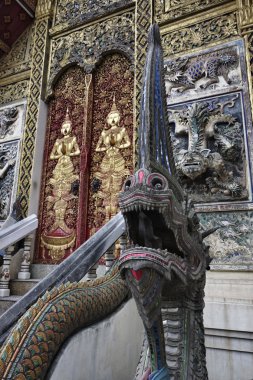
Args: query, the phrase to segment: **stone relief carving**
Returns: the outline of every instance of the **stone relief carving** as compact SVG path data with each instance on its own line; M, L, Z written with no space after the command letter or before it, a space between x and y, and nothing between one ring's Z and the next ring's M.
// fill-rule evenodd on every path
M15 165L18 148L18 141L11 142L5 143L0 144L0 222L6 219L8 215L11 203L11 199L14 179L15 173L14 167Z
M11 102L19 99L26 98L28 95L29 82L28 80L24 80L10 85L0 87L0 104L3 104Z
M15 125L16 124L14 124L18 117L18 111L17 107L11 107L13 108L9 108L2 110L4 111L0 111L0 139L4 139L5 138L9 135L11 135L14 133Z
M201 224L205 229L217 226L221 227L210 237L207 237L205 241L210 245L209 253L212 258L211 267L225 269L231 264L230 269L253 269L252 247L253 243L253 212L229 212L225 213L204 213L198 214Z
M248 194L246 189L244 140L243 131L243 122L240 93L235 93L205 100L197 102L193 102L169 108L170 114L169 118L172 126L172 135L176 164L181 183L190 195L193 200L197 202L230 200L235 199L245 199Z
M238 47L229 48L221 49L213 52L193 57L180 58L166 62L165 69L166 89L169 98L176 98L183 95L204 95L206 90L213 91L222 90L229 87L233 89L242 84L242 80L240 72L239 57Z
M134 37L134 14L130 12L110 18L109 20L108 20L89 26L84 29L52 41L52 56L50 73L50 77L48 85L48 94L50 94L53 80L59 72L61 68L70 63L76 63L82 67L86 66L92 69L104 52L112 50L120 50L124 52L133 59Z
M123 6L134 2L131 0L79 0L72 1L68 0L64 0L60 2L59 1L57 6L54 26L63 27L59 24L64 24L64 27L74 25L76 26L77 23L81 23L89 19L100 16Z
M10 105L0 107L0 142L8 141L20 138L22 133L25 115L25 103L21 104L17 102Z
M226 2L226 0L156 0L155 7L155 11L156 21L159 22L174 19L186 15L186 14L202 10L217 5L221 4Z
M172 32L167 33L162 36L162 43L164 51L164 56L169 57L174 54L182 52L189 51L196 48L210 44L216 41L221 41L232 37L238 35L236 16L235 12L230 14L218 17L197 23L186 28L181 28L180 30L176 30Z

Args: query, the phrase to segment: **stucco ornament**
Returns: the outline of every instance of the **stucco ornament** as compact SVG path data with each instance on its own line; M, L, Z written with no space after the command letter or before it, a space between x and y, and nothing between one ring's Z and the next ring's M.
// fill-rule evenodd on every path
M181 176L187 177L193 181L205 174L205 181L212 194L219 192L234 197L239 197L244 189L232 171L228 171L225 161L235 162L241 158L242 148L242 143L240 135L240 125L232 115L222 113L225 105L233 103L235 99L231 101L220 105L215 112L210 110L207 103L194 103L181 113L172 110L170 117L170 121L175 123L175 136L188 135L188 149L181 149L175 157L177 170ZM212 149L208 149L208 141L211 138L214 142Z

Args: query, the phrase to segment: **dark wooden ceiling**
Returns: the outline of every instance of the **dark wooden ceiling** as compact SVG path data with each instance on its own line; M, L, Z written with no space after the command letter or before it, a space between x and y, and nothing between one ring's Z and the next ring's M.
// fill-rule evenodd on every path
M19 37L27 27L32 21L34 17L37 0L0 0L0 57L8 52L13 44Z

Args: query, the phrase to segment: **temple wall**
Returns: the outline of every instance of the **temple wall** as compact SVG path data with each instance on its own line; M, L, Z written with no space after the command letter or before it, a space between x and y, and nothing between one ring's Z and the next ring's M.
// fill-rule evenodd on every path
M253 5L251 0L182 0L131 1L127 0L74 1L64 0L60 1L40 0L34 24L28 28L14 45L10 53L1 59L0 80L0 114L13 107L18 109L18 117L9 127L19 130L0 140L0 145L6 147L10 155L15 144L19 157L0 181L8 183L7 206L2 222L6 217L16 196L20 195L24 215L42 211L42 205L49 193L45 181L51 179L53 167L48 170L48 158L60 133L60 125L66 112L62 108L59 112L60 118L53 126L54 134L50 135L49 109L55 101L57 87L75 66L83 75L84 81L91 76L93 85L101 79L96 77L104 62L115 54L128 63L129 78L124 79L131 88L124 105L123 82L116 78L114 91L110 83L108 90L103 83L95 89L96 99L88 104L85 120L93 145L92 157L96 161L87 175L88 180L82 179L86 187L86 198L78 199L86 205L85 212L88 216L85 236L80 236L79 243L89 236L92 227L99 228L106 215L102 215L92 223L95 214L88 210L87 202L88 196L94 212L100 201L91 192L93 174L99 172L96 166L104 158L101 153L93 154L100 134L112 105L113 93L131 139L131 145L124 152L127 168L131 171L136 161L136 129L139 117L141 83L147 43L147 32L152 20L157 21L160 26L164 51L166 83L172 137L181 183L195 203L203 228L220 227L208 240L212 257L211 270L207 277L205 322L208 365L211 380L239 378L249 380L253 369L251 360L253 327L251 322L253 285L252 237L252 115ZM198 176L184 172L182 153L188 153L191 145L205 150L203 161L203 172ZM202 141L190 141L189 132L190 115L198 108L203 117ZM40 224L50 225L52 219L40 217ZM70 83L62 93L76 90ZM72 96L70 103L71 112L76 106ZM75 170L79 172L81 157L79 163L74 163ZM129 99L133 100L133 107L130 115ZM74 132L80 137L84 130L79 129ZM96 125L92 136L92 117ZM7 159L0 163L2 169ZM37 255L40 249L37 239ZM107 105L102 102L109 98ZM224 362L231 364L224 367Z
M134 301L130 300L119 310L114 315L102 322L77 333L62 347L47 377L48 380L56 380L60 379L65 380L73 379L78 380L94 379L99 380L126 380L133 379L134 377L140 354L144 332L141 319L138 314ZM109 346L107 342L111 342Z

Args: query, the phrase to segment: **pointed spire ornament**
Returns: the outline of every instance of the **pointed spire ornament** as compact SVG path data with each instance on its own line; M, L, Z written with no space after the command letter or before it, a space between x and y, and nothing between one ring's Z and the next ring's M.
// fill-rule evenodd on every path
M71 121L70 119L68 106L67 108L64 120L62 124L62 126L67 125L65 124L70 125L71 125Z
M114 112L118 112L119 113L118 109L117 109L115 97L115 93L114 92L113 98L113 102L110 113Z
M164 70L163 53L161 43L159 28L157 24L153 24L150 29L148 39L148 49L144 73L141 104L139 135L139 167L149 169L159 166L166 170L172 175L176 173L172 149L172 145L169 130L164 75Z

